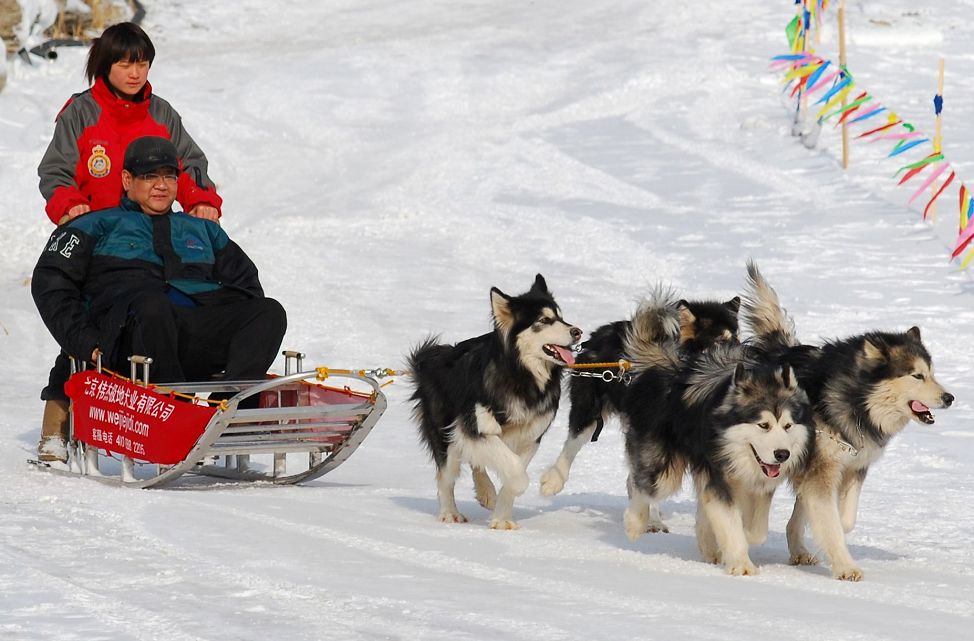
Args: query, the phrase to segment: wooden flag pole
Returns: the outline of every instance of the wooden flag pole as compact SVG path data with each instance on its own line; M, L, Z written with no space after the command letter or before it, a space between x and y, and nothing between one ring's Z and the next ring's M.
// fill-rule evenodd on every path
M839 7L838 12L839 48L839 60L840 68L845 70L846 66L846 41L845 18L845 0L842 0ZM841 128L842 144L842 165L843 169L847 169L849 165L849 137L848 126L844 121ZM843 109L847 104L847 100L843 96L842 103Z
M934 149L934 153L942 153L942 102L941 104L941 110L936 113L935 120L935 131L933 143ZM941 57L939 61L939 69L937 94L942 100L944 89L944 78L945 60ZM936 203L931 204L929 216L932 222L936 222ZM939 188L938 181L934 181L932 185L932 195L936 194Z
M821 26L822 22L821 7L819 4L818 0L811 0L813 4L814 10L815 34L814 39L816 47L821 44Z
M805 24L805 13L807 0L801 0L801 2L796 2L796 9L799 20L801 39L801 53L807 53L809 44L808 39L808 31ZM806 91L801 91L799 97L798 121L797 130L800 134L804 125L802 120L806 117L808 106L808 99Z

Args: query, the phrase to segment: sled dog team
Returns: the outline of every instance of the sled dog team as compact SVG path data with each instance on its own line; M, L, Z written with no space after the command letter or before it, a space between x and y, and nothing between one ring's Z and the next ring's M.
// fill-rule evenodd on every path
M552 496L564 488L574 458L612 416L622 422L629 473L624 529L631 541L648 532L668 531L657 510L660 503L680 488L686 473L692 477L697 501L696 537L703 560L720 564L732 575L754 575L758 570L748 555L749 545L766 541L771 498L781 483L790 483L797 498L786 532L791 564L817 563L804 544L806 524L830 562L833 578L858 582L863 575L848 551L844 536L855 524L858 500L869 466L881 456L887 443L912 420L928 425L935 421L930 408L948 408L955 398L935 380L931 359L915 326L905 332L870 332L817 345L802 344L776 293L752 262L748 262L746 293L727 302L678 300L672 292L658 286L630 318L600 326L580 348L578 363L631 362L631 381L625 383L592 377L571 377L568 436L559 457L541 478L541 493ZM541 274L526 293L512 297L493 287L490 293L494 330L450 346L429 338L408 356L414 382L414 417L435 465L440 521L451 523L467 521L457 507L453 491L463 463L471 467L477 502L493 511L488 525L496 529L517 529L512 513L514 499L528 489L527 468L559 408L564 367L574 364L582 330L565 321ZM738 320L748 333L739 334ZM498 478L499 490L487 472Z

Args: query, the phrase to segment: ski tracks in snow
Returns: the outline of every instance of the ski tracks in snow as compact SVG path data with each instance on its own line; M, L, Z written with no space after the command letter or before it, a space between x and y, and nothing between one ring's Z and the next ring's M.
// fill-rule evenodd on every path
M356 558L359 563L394 577L434 577L444 595L438 607L403 600L401 607L410 610L409 615L399 614L391 626L401 633L416 632L405 638L430 638L422 624L426 615L437 621L450 616L459 626L452 638L513 638L542 641L557 639L590 639L598 630L588 616L594 611L613 620L615 626L637 631L645 625L659 633L669 629L676 638L717 639L750 638L728 635L728 629L749 630L755 625L756 612L723 603L711 594L700 594L696 605L692 597L671 599L654 589L654 573L685 574L688 579L701 574L722 574L718 567L633 551L574 536L579 530L570 530L568 536L523 530L516 533L495 532L477 525L445 526L430 520L429 526L417 525L407 511L386 524L376 516L385 513L365 499L365 510L337 515L334 528L301 521L289 515L314 513L317 501L303 498L295 505L291 500L274 514L235 507L228 501L197 507L229 517L245 531L258 528L279 532L281 539L343 559ZM825 621L810 622L799 614L773 613L773 623L790 630L791 639L839 638L846 630ZM494 593L501 589L505 595L492 594L487 601L498 605L510 599L507 609L477 613L449 610L449 595L456 590ZM753 580L745 589L776 591L794 586L796 570L770 567L765 585ZM585 619L565 621L565 625L556 629L533 618L534 611L551 607L565 609L587 613ZM389 600L365 594L348 595L359 607L373 614L365 620L382 627ZM276 601L280 590L308 594L314 603L329 593L328 589L298 584L288 587L270 583L268 597ZM588 563L617 567L619 580L606 585L577 568ZM457 551L472 547L498 548L497 565L470 559L483 557L482 552L469 556ZM532 571L539 561L572 568L557 579ZM823 593L838 594L846 587L817 574L800 583L821 582ZM874 601L881 606L897 601L892 591L880 587ZM375 537L361 535L372 520ZM857 637L866 640L883 638L867 633ZM954 604L943 604L951 614L957 614ZM715 618L724 622L720 627L709 624ZM458 631L471 625L469 637ZM687 581L687 590L695 590L693 581ZM594 625L587 633L583 626Z

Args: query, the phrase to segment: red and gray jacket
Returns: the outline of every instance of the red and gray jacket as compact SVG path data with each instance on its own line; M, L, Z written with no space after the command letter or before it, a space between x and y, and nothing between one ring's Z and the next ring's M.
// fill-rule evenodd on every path
M58 115L53 138L38 168L41 195L47 200L46 213L55 224L75 205L86 204L95 210L118 206L123 193L121 175L125 149L133 139L144 136L160 136L170 139L176 147L183 170L178 183L177 199L185 212L204 203L220 210L222 202L207 174L207 160L195 142L184 129L179 115L168 102L152 94L150 85L146 83L142 93L143 99L136 102L121 99L112 92L103 79L99 78L89 90L72 96Z

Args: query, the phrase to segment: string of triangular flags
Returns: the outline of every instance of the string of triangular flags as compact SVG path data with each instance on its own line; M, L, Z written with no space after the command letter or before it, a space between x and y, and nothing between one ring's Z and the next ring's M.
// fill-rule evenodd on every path
M787 27L786 32L792 53L772 57L771 69L784 71L785 92L798 101L805 101L816 110L815 117L820 125L834 119L834 126L856 125L865 129L854 138L873 142L886 141L893 144L887 157L897 157L931 140L910 123L906 122L867 91L861 88L847 68L817 55L808 49L808 39L813 25L820 26L828 0L796 0L796 5L801 5L799 12ZM920 159L900 167L893 175L901 186L914 179L921 181L908 201L912 204L940 178L946 174L944 182L934 191L923 210L923 219L926 220L935 202L958 177L941 150L934 147L933 152ZM951 256L952 261L966 251L959 268L964 270L974 259L974 220L974 196L964 183L959 182L959 231ZM934 95L934 114L939 116L943 109L942 95ZM885 120L874 120L885 113Z

